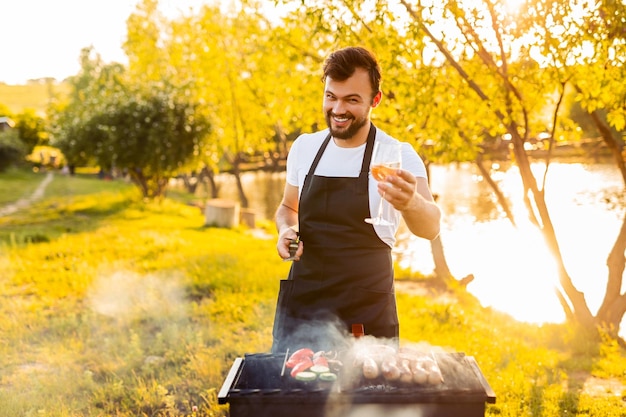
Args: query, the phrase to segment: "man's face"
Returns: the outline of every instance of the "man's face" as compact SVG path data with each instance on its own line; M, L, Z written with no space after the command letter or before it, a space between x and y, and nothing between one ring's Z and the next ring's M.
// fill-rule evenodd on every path
M344 81L336 81L329 77L326 78L323 106L325 115L326 122L330 130L332 136L337 139L350 139L354 137L361 128L368 125L370 117L371 109L377 105L380 98L380 92L372 100L373 92L370 83L367 71L358 67L353 75Z

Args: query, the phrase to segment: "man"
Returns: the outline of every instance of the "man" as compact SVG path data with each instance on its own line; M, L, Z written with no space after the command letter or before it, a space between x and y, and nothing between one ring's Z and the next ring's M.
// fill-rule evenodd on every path
M275 319L273 353L306 346L326 349L351 330L353 325L362 326L366 335L397 340L399 333L394 287L391 250L401 215L412 234L431 240L439 236L440 210L434 202L428 186L424 164L412 147L406 143L402 143L402 167L382 182L375 181L368 172L375 142L399 142L375 127L370 120L372 110L380 104L382 97L380 68L373 54L361 47L349 47L334 52L326 60L323 68L325 85L323 107L328 129L315 133L302 135L292 144L287 163L287 178L283 198L276 212L275 218L278 234L277 252L283 260L290 256L289 245L299 237L298 249L287 280L282 280ZM381 195L394 207L394 226L376 226L366 223L363 219L375 216Z

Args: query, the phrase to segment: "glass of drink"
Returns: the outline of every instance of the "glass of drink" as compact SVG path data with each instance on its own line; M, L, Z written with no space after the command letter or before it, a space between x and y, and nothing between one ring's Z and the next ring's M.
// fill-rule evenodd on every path
M401 168L401 143L383 143L377 142L374 148L370 170L373 177L376 181L384 181L387 175L393 175L397 169ZM366 218L365 222L375 225L392 225L392 222L383 218L384 193L380 199L377 216L370 218Z

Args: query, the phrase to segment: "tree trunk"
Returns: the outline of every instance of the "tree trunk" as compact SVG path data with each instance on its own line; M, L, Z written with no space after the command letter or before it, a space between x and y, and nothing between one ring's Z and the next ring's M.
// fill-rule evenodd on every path
M594 123L601 135L606 145L611 151L617 166L622 176L625 186L626 184L626 158L622 155L625 145L623 140L619 140L615 138L611 131L597 111L597 110L589 113ZM580 92L580 88L576 87L579 92Z
M483 177L487 182L495 194L498 201L512 225L516 227L514 216L509 206L507 199L501 191L497 184L493 179L490 174L489 170L484 166L483 158L481 154L478 154L475 160L475 164L476 164Z
M184 186L187 192L192 195L196 193L197 187L200 182L199 176L195 174L195 172L188 173L190 174L185 173L180 176L183 181Z
M448 266L442 241L440 234L438 237L430 241L431 253L433 257L435 279L439 280L447 286L454 278ZM427 161L425 165L428 181L430 186L431 173L430 168L431 164ZM435 195L433 197L436 202L439 196Z
M448 266L443 247L441 236L440 236L430 241L431 250L433 258L434 264L434 272L436 279L444 282L448 282L453 277Z
M129 174L131 181L139 187L143 197L148 197L149 191L149 187L146 179L139 168L129 168Z
M216 182L214 173L209 167L205 165L200 172L198 182L208 182L210 189L210 196L214 199L218 197L219 193L219 188Z
M478 152L474 162L485 179L495 194L498 201L512 225L516 227L514 216L509 206L508 202L506 198L499 188L497 184L493 179L490 174L490 172L484 165L483 155L479 152ZM463 139L468 146L472 147L472 142L463 132L459 132L459 134Z
M567 297L571 311L571 315L581 324L585 327L593 327L595 324L595 320L588 306L583 293L577 290L572 281L566 269L556 235L546 203L543 192L539 191L535 178L530 167L530 163L524 147L524 142L519 134L515 124L508 126L508 132L512 135L512 139L514 146L514 151L524 187L531 195L527 196L530 200L532 194L532 202L536 208L538 216L536 216L541 223L538 225L546 243L557 264L559 282L562 288L558 291L563 291ZM532 210L531 206L527 209ZM569 315L566 310L566 315Z
M612 335L617 336L619 332L621 322L623 317L626 312L626 293L621 293L623 277L626 265L626 214L621 228L615 243L607 259L608 275L608 279L605 296L597 314L597 319L600 325L606 327Z
M430 241L431 253L433 258L434 268L434 280L438 281L439 284L447 288L454 280L464 287L474 279L473 273L459 280L456 280L449 268L445 254L443 243L440 235ZM424 159L428 181L430 186L431 171L430 170L431 163ZM434 194L433 197L436 202L438 198L438 195Z
M611 335L615 337L619 334L620 326L623 317L626 312L626 293L621 294L623 276L626 266L626 216L625 216L619 233L612 249L607 258L608 278L605 295L601 305L596 316L597 321L602 327L606 328ZM601 135L605 143L612 153L617 166L621 173L626 188L626 160L622 155L624 148L624 142L616 139L597 110L589 113L593 121Z
M248 208L249 204L248 199L245 193L241 179L241 172L240 167L241 159L238 154L234 159L232 173L235 177L237 186L238 193L242 208Z

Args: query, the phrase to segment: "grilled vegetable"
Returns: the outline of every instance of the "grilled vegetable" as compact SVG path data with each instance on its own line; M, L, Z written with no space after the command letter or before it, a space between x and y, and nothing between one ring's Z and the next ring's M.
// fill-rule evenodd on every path
M328 369L329 365L329 362L325 356L321 356L315 357L314 355L313 360L313 362L315 365L327 367Z
M330 370L327 366L319 365L313 365L312 367L311 365L310 371L315 373L318 374L326 373L330 372Z
M313 372L305 371L303 371L298 373L295 377L298 381L303 381L307 382L314 381L317 379L317 374Z
M290 373L292 377L297 377L298 374L304 371L306 371L310 369L313 365L313 363L311 359L307 357L303 359L295 365Z
M319 374L319 379L322 381L329 382L333 382L337 380L337 375L333 373L329 372L327 372Z
M291 368L295 367L299 363L305 359L305 358L311 360L314 354L312 350L308 348L303 348L294 352L289 358L286 363L286 367Z

